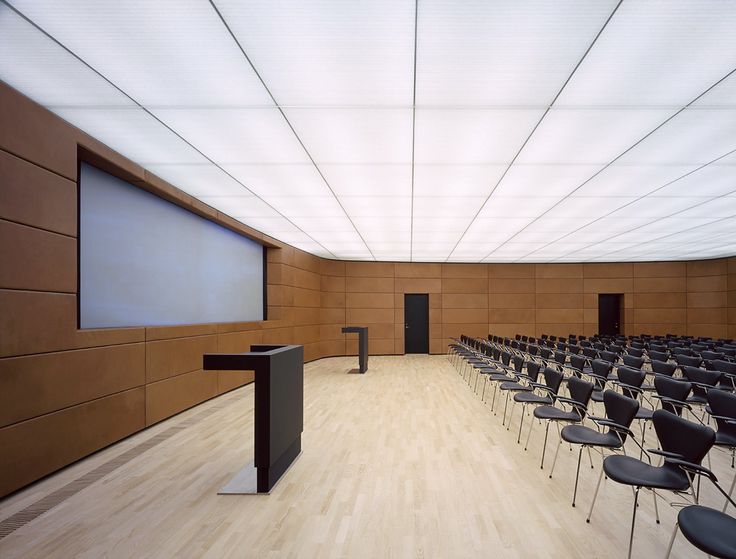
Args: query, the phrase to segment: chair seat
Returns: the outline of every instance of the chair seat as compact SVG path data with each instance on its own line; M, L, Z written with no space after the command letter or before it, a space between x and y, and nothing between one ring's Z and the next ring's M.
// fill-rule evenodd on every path
M496 382L503 382L510 381L510 377L507 375L500 373L496 373L488 375L488 380Z
M616 482L632 486L641 486L678 491L683 491L689 488L688 478L684 471L670 467L658 467L652 466L635 458L626 456L609 456L603 461L604 470L607 476Z
M500 386L501 390L513 391L522 392L530 392L534 389L529 386L523 385L518 382L503 382Z
M620 438L613 432L602 433L598 431L582 425L570 425L564 427L561 431L561 438L569 443L604 447L611 448L617 448L621 446Z
M707 404L707 399L705 396L697 395L691 395L687 400L688 403L699 405L703 405Z
M580 418L579 414L573 411L568 411L552 406L540 406L534 409L534 416L539 419L554 421L579 422Z
M654 411L648 408L640 407L637 412L635 419L642 420L647 420L645 421L651 420L653 415Z
M708 507L697 505L693 505L682 509L678 514L678 521L680 529L687 540L700 550L715 557L724 558L736 558L736 518L730 516L717 510Z
M715 445L719 446L736 447L736 435L719 430L716 433Z
M550 396L541 396L536 394L532 392L523 392L515 395L514 397L514 401L519 403L536 404L551 404L554 402Z

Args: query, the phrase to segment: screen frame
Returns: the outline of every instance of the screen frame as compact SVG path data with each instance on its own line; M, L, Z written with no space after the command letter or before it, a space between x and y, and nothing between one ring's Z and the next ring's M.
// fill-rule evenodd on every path
M164 192L148 182L142 183L141 179L112 162L80 145L77 145L77 174L75 183L76 191L76 226L76 327L77 331L83 331L163 327L158 325L116 326L83 328L81 324L82 317L81 288L81 178L82 174L81 170L82 164L88 165L153 195L194 215L218 225L262 246L263 291L262 295L263 315L263 320L249 322L260 322L268 320L268 250L273 248L264 243L262 239L252 236L222 220L217 219L203 212L194 211L192 207L186 205L173 196L166 196ZM234 324L239 322L199 323L168 325L165 328L174 328L202 324ZM174 186L176 190L185 196L190 196L185 193Z

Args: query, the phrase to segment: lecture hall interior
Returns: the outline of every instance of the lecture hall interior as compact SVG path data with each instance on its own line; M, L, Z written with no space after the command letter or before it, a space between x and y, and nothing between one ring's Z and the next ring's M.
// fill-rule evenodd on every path
M0 558L112 558L527 559L736 558L736 0L0 0Z

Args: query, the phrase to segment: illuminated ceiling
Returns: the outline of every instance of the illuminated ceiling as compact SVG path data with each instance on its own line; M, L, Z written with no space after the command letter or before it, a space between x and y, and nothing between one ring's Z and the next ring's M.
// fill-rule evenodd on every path
M669 260L736 255L736 0L589 0L475 1L325 0L101 1L0 0L0 79L174 185L248 225L309 252L330 258L402 261L527 262Z

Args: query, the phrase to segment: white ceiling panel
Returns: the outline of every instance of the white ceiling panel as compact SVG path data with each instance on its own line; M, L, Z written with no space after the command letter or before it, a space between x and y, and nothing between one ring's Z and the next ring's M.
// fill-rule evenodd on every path
M411 196L411 164L327 164L321 163L318 167L337 196Z
M414 196L445 196L449 195L461 197L488 196L493 186L497 183L507 166L501 165L467 164L468 165L416 164L414 168Z
M544 112L540 109L477 110L424 109L417 108L416 116L415 164L509 164Z
M501 182L493 193L494 197L502 196L523 197L538 197L542 191L545 196L566 196L571 193L580 185L602 168L602 165L575 165L565 164L555 165L533 164L515 164L511 166Z
M192 106L273 105L265 89L224 27L216 13L208 2L188 2L184 5L178 0L107 2L92 0L67 0L61 2L26 0L13 0L12 4L42 28L144 106Z
M551 102L608 17L616 3L612 1L588 2L565 0L551 3L540 0L499 3L475 1L458 3L451 0L422 0L418 5L417 75L417 105L448 106L467 105L482 106L505 105L545 105Z
M644 109L557 109L553 108L547 114L517 159L517 163L552 164L607 164L671 115L673 110Z
M673 165L622 165L614 164L607 167L598 174L575 191L571 196L582 196L586 197L595 196L644 196L669 183L676 180L697 168L694 164L689 166Z
M49 106L63 105L68 106L135 106L134 102L127 97L102 77L48 37L40 32L30 23L4 5L0 5L0 77L10 86L23 92L42 105Z
M341 259L492 262L678 259L736 254L736 162L736 10L725 0L584 1L580 0L499 2L312 0L272 0L193 2L132 0L128 2L10 0L28 20L0 2L0 79L173 185L258 230L313 253Z
M156 109L152 112L170 127L218 164L309 163L309 159L277 109Z
M178 164L169 164L159 165L155 164L147 165L147 170L189 194L196 197L229 196L239 196L252 194L251 190L233 178L220 168L212 164L201 164L186 165Z
M410 109L319 109L287 108L284 112L316 163L341 164L362 163L395 164L400 163L411 164L412 113Z
M412 100L414 32L414 2L410 0L374 0L367 2L356 0L259 0L244 2L237 0L215 0L216 4L279 104L316 106L375 105L410 105Z
M204 157L160 122L140 108L75 108L55 108L53 112L114 149L126 157L146 167L151 164L196 163L208 163Z
M254 193L262 197L273 196L284 196L307 197L311 196L326 197L331 197L332 194L314 166L310 162L301 164L271 164L267 165L251 164L240 165L236 164L223 164L222 168L246 186Z
M624 1L559 98L557 104L573 106L669 106L677 108L685 105L732 69L734 64L733 54L736 50L736 12L732 3L719 0L650 0L635 2Z

